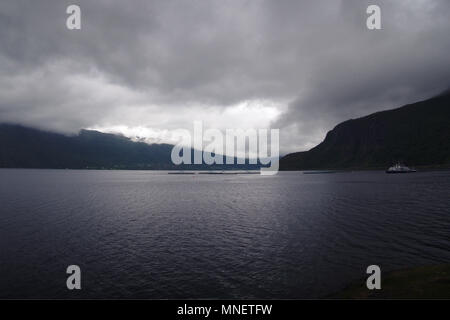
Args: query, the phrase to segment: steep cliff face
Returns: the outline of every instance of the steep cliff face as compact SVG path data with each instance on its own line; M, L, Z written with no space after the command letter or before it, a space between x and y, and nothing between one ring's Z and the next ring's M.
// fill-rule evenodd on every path
M308 151L289 154L280 160L280 170L300 170L313 169L386 167L395 161L402 161L409 165L418 166L433 166L450 165L450 91L442 95L423 101L401 107L397 109L379 112L357 119L348 120L339 124L332 130L328 132L323 142Z

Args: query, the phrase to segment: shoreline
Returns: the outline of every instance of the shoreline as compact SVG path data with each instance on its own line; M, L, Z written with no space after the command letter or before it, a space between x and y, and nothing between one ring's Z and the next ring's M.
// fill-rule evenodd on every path
M254 169L240 169L236 168L224 169L185 169L187 168L180 169L174 168L156 169L134 168L58 168L26 167L0 167L0 171L6 169L13 170L78 170L107 171L151 171L174 172L213 172L231 171L254 172L259 172L260 168ZM348 172L381 171L385 172L386 168L382 167L372 167L364 168L331 168L292 170L281 169L277 172L297 172L318 173L343 173ZM445 171L450 171L450 165L446 166L416 166L412 168L418 169L416 173L424 172Z
M366 278L361 279L350 284L346 287L339 291L324 297L326 299L450 299L450 264L440 264L436 265L430 265L394 270L381 277L381 290L368 290L365 285Z

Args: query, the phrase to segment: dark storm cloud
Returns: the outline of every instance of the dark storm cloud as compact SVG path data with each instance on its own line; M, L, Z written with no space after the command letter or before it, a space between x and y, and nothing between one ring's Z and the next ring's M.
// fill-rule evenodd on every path
M281 129L283 151L307 148L320 141L326 132L339 121L420 99L437 93L450 85L449 51L450 47L450 2L445 0L425 1L359 1L354 0L290 1L253 0L213 1L200 0L166 1L24 1L5 1L0 4L0 121L11 121L73 133L82 127L128 125L161 129L180 126L189 127L192 120L204 116L203 108L209 108L207 113L211 120L223 118L224 110L244 101L270 101L285 113L271 125ZM82 11L82 31L70 31L65 28L66 6L79 3ZM366 27L366 9L369 4L378 4L382 10L382 31L369 31Z
M292 126L294 130L285 130L285 134L298 133L298 140L293 143L311 147L310 140L320 141L323 137L323 133L339 122L347 119L365 115L372 112L398 106L432 96L450 86L450 56L446 54L450 47L450 39L447 35L450 30L448 15L450 11L450 1L343 1L341 8L341 18L346 21L343 25L338 24L336 29L318 39L325 53L320 50L308 83L296 99L290 104L289 109L276 124L281 127ZM382 31L370 31L364 28L364 22L359 19L366 18L354 14L364 10L370 2L379 4L382 10Z

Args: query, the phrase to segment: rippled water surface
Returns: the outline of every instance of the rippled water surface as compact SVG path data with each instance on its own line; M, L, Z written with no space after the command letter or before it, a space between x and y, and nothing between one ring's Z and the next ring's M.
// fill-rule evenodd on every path
M165 172L133 171L14 170L2 169L0 173L0 298L306 298L323 297L365 276L366 266L377 263L384 271L413 266L450 262L450 172L424 172L402 175L387 175L382 172L358 172L306 175L299 172L282 172L275 176L239 175L170 175ZM66 290L66 267L73 263L82 268L82 291Z

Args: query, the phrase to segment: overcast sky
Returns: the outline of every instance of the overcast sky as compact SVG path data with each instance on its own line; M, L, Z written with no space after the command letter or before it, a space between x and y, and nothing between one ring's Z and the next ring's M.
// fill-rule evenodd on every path
M72 134L84 128L121 132L127 135L145 137L152 141L170 142L171 130L179 128L191 129L193 120L203 120L206 127L220 128L280 128L281 152L305 150L322 141L326 132L343 120L398 106L434 95L450 86L450 0L322 0L308 1L268 0L100 1L38 1L2 0L0 6L0 122L12 122ZM366 8L370 3L381 6L382 30L369 31L366 27ZM81 5L82 30L67 30L66 25L66 7L71 4Z

